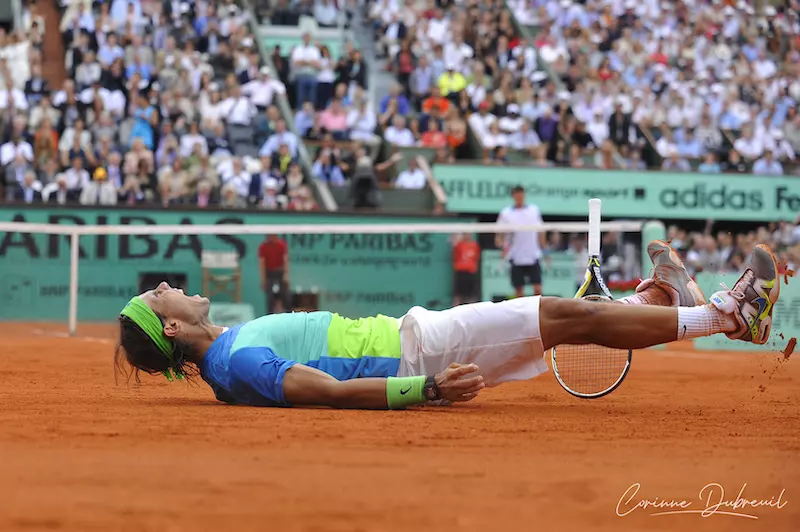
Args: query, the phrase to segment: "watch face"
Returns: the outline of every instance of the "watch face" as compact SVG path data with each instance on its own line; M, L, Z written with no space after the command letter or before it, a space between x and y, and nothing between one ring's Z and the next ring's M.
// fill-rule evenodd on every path
M425 397L429 400L435 400L437 395L436 390L433 386L426 386L424 393L425 393Z

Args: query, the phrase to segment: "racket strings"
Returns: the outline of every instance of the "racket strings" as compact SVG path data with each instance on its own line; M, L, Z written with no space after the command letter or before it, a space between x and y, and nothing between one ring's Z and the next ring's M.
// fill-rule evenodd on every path
M595 345L558 345L554 363L557 367L558 374L566 387L576 393L583 395L591 395L601 393L613 387L624 373L629 361L629 350L616 349Z

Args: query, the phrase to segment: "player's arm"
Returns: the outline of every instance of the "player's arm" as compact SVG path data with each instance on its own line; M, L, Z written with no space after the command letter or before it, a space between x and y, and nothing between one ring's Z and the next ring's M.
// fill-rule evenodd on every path
M267 280L266 271L265 258L259 255L258 261L260 281L260 285L262 290L267 290Z
M401 408L415 404L427 402L424 392L426 377L372 378L362 378L340 381L329 375L314 368L297 364L287 370L283 378L283 395L288 404L300 406L326 406L336 408L371 409ZM474 374L479 369L474 364L466 365L453 364L444 371L434 376L433 380L439 392L439 398L454 402L468 401L474 398L484 386L483 377Z
M502 257L505 257L507 250L507 246L509 241L510 235L509 233L497 233L495 236L495 246L502 251ZM506 224L507 221L501 212L497 220L497 224Z

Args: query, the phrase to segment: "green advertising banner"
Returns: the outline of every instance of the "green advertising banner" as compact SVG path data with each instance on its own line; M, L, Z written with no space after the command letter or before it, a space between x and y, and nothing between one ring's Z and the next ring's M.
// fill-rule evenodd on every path
M712 175L692 173L609 171L561 168L545 169L525 167L507 167L464 165L436 165L432 170L448 195L447 209L452 212L471 213L497 213L510 204L510 189L517 185L525 186L529 201L538 205L544 215L587 216L587 199L598 198L603 199L603 216L619 218L708 219L764 222L795 219L800 211L800 179L793 177L774 177L747 175Z
M780 296L773 312L773 322L770 340L767 344L760 346L750 343L731 340L724 335L719 335L694 340L695 347L704 350L749 351L771 351L775 352L782 351L791 337L800 337L800 283L797 279L791 280L788 284L782 284ZM732 288L740 276L736 274L728 274L724 275L707 273L701 273L696 276L696 281L707 297L722 289L719 284L722 283ZM779 281L783 283L783 278Z
M353 317L378 313L399 316L416 304L439 309L450 304L452 283L451 250L447 235L419 234L302 234L286 236L290 257L291 285L297 291L318 293L320 308ZM112 321L124 303L138 292L140 275L150 272L182 274L187 275L188 293L199 293L202 289L200 257L202 250L237 251L241 258L243 303L251 305L258 315L265 312L266 298L259 285L257 249L263 239L261 235L211 236L183 235L134 235L81 237L79 277L79 320ZM0 232L0 320L66 321L68 316L69 270L69 236ZM224 224L417 223L431 221L418 218L277 214L218 211L185 211L126 209L43 209L2 207L0 211L0 221L91 225ZM224 299L215 297L214 302L225 303Z

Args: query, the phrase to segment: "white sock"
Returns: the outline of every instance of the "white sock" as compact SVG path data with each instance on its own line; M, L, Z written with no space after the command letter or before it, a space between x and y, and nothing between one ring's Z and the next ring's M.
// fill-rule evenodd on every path
M661 306L672 306L672 299L668 293L663 289L655 285L652 285L642 291L618 300L620 303L631 304Z
M730 332L736 329L736 323L734 318L722 312L712 305L704 305L706 306L688 307L678 307L678 321L677 340L697 338L709 336L720 333Z

